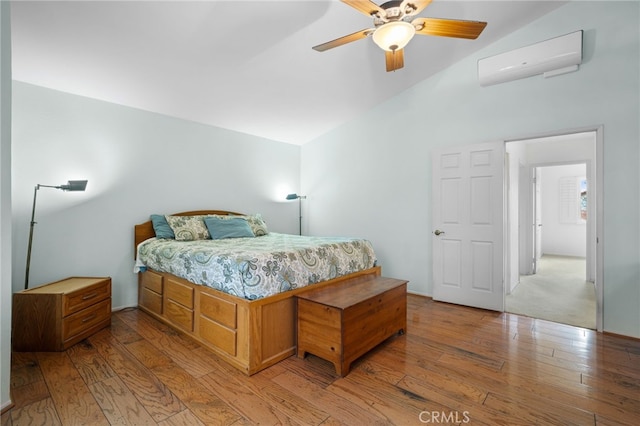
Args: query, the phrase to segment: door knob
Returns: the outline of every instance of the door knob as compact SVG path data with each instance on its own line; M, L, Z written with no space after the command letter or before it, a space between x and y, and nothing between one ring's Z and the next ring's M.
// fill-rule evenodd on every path
M438 236L445 233L446 232L436 229L434 232L435 235Z

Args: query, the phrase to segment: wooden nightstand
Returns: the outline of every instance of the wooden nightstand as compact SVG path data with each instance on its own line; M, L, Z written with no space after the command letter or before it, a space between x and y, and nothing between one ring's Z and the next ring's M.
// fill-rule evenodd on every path
M111 277L71 277L63 280L15 293L13 299L12 343L14 351L22 352L51 351L63 351L101 329L110 325L111 321Z

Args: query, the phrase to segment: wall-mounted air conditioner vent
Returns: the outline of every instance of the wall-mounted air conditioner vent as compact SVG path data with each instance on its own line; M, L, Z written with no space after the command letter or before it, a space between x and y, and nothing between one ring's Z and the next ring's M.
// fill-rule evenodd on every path
M583 30L568 34L494 56L478 60L478 76L481 87L519 79L539 74L543 74L548 77L578 70L578 66L582 61L582 42Z

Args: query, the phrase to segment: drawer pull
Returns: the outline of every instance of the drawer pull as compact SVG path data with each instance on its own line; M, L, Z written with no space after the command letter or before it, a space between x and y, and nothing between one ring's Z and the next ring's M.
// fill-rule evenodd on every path
M98 315L94 314L92 315L91 315L82 319L82 323L85 323L90 321L96 318L97 316Z
M82 296L82 300L87 300L96 297L98 293L97 292L93 292L93 293L86 294Z

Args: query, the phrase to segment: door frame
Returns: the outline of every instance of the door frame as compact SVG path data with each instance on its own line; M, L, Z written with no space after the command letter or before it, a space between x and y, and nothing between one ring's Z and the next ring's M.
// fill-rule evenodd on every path
M604 168L604 125L598 125L551 132L546 132L535 134L529 134L525 136L505 139L504 143L520 141L532 139L536 139L590 132L595 132L595 177L591 177L595 184L595 208L592 210L595 214L595 276L596 302L596 331L602 332L603 328L604 276L604 236L603 232L604 222L604 178L603 174ZM505 252L505 264L507 264L506 259L510 254Z
M586 281L595 282L596 278L594 273L595 269L595 239L594 235L596 222L592 219L596 217L595 209L595 205L588 204L587 221L585 231L585 244L586 258L585 273ZM568 161L535 163L529 164L530 176L535 176L535 182L530 185L538 190L537 185L540 185L538 170L542 168L567 166L576 165L585 165L587 182L593 182L592 169L593 164L591 160L577 160L575 161ZM532 218L531 222L534 228L532 234L534 251L530 257L533 258L533 274L537 273L537 263L540 255L539 226L538 208L538 193L532 197L529 197L529 202L533 202L533 206L527 206L527 210L531 213ZM597 198L597 190L594 185L593 194Z

